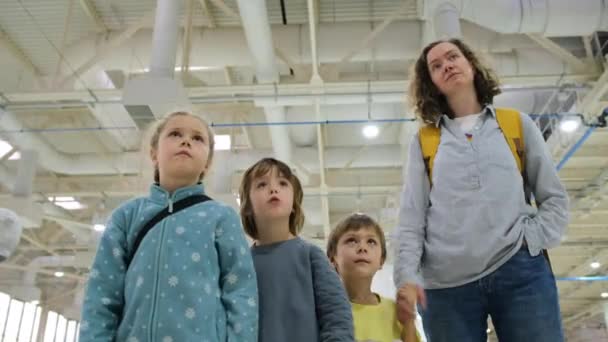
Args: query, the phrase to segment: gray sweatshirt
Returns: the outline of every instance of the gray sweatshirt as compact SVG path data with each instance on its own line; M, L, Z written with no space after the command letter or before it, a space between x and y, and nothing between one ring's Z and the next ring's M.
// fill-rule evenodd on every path
M533 194L537 208L528 205L525 200L523 181L513 156L495 118L495 112L493 106L487 106L478 123L472 130L473 139L469 142L455 121L444 115L437 123L441 129L440 143L434 162L431 189L423 160L418 135L414 136L410 145L405 184L401 197L401 204L396 239L396 256L394 272L395 285L399 287L408 282L422 283L426 289L450 288L472 282L489 274L509 260L521 247L525 239L531 256L537 255L544 249L557 246L568 224L568 196L560 180L548 149L538 128L528 115L521 114L525 145L527 185Z
M259 342L354 342L354 333L351 306L341 281L322 250L315 246L297 237L293 239L272 244L252 247L252 253L257 276L259 295Z

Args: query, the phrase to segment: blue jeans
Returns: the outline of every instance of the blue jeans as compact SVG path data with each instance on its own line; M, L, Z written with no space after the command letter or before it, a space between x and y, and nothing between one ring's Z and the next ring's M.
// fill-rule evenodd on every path
M512 258L493 273L479 280L458 287L426 291L427 301L427 310L420 308L425 332L429 342L487 342L487 316L491 317L499 342L563 342L564 340L556 283L546 258L541 254L535 257L530 256L527 248L523 247Z

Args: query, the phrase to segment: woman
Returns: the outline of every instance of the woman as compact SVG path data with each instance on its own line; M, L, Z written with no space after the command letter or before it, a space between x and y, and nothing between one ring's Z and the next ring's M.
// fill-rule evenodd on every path
M398 315L403 321L415 315L415 304L420 305L426 335L430 342L455 341L487 341L487 316L491 317L500 341L560 342L564 340L555 279L542 250L557 246L568 223L568 197L555 169L551 156L537 127L526 114L493 108L493 98L500 93L497 81L491 70L483 65L467 45L456 39L431 43L424 49L416 64L410 88L410 97L417 114L426 126L415 136L410 145L406 184L402 193L395 267L395 282L398 289ZM512 139L499 121L502 116L521 124L521 139ZM430 144L428 131L436 131L437 145L435 154L422 153ZM537 208L531 206L526 199L528 191L533 194Z

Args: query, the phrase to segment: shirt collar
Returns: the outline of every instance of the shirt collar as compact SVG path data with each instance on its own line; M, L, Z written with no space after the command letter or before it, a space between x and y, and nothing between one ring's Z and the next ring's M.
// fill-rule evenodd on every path
M176 190L171 194L164 188L162 188L159 184L155 183L150 186L150 192L149 196L152 201L164 204L168 201L169 198L174 202L185 198L194 195L203 194L205 193L203 184L199 183L189 186L180 188Z
M488 104L483 107L483 108L481 112L482 113L491 115L493 118L496 118L496 114L494 106L492 104ZM449 116L447 114L443 114L439 116L435 122L435 127L439 128L442 121L446 119L449 119Z

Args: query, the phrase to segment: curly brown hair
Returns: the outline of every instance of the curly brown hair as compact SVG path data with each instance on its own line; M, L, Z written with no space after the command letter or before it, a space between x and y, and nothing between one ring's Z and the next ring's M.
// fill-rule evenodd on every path
M501 93L498 79L494 71L490 68L484 65L470 47L459 39L453 38L446 40L441 40L431 43L425 47L414 65L410 74L412 75L409 87L409 103L414 106L415 114L426 124L434 124L444 113L453 118L454 114L448 103L446 98L432 81L427 60L429 51L439 44L446 42L453 44L457 47L472 66L474 75L474 85L478 101L482 106L493 103L493 97Z
M258 239L259 235L255 221L252 203L249 196L253 182L257 178L261 177L276 169L281 176L286 178L292 185L294 194L292 211L289 217L289 231L296 237L303 226L305 218L302 207L303 195L303 188L298 178L291 170L287 164L273 158L263 158L252 166L244 173L239 190L239 194L241 202L240 207L240 213L241 219L245 232L253 239Z

